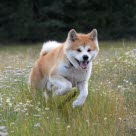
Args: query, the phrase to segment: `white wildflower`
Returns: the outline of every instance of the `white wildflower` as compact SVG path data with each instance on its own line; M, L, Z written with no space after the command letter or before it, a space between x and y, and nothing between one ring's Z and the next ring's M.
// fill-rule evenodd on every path
M56 118L56 120L60 120L60 118Z
M40 115L38 114L36 114L32 116L36 117L40 117Z
M107 117L104 117L104 120L107 120Z
M69 125L68 124L67 129L70 129L72 127Z
M36 127L40 127L40 123L37 123L33 126Z
M50 108L46 107L45 110L48 111L49 109Z

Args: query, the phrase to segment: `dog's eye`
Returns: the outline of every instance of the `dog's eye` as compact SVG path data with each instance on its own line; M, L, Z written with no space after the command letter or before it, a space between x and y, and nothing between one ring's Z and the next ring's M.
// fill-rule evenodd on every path
M78 47L77 52L81 52L81 48L80 50Z
M86 50L89 52L92 50L90 49Z

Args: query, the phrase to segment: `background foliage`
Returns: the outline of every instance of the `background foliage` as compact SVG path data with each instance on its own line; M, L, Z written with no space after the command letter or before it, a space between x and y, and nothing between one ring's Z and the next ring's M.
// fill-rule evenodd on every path
M99 32L99 38L104 40L107 39L113 40L111 39L128 38L133 39L136 35L136 1L134 0L93 0L35 0L1 0L0 5L0 42L27 42L44 41L50 39L59 40L63 40L69 30L73 28L80 32L90 32L92 28L97 28Z

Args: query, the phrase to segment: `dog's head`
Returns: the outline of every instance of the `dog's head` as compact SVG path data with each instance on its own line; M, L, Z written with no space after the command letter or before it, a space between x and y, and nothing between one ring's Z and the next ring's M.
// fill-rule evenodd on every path
M93 29L90 33L86 34L80 34L78 33L73 29L69 31L67 39L65 43L65 53L69 60L73 65L75 68L80 69L78 68L82 69L86 69L91 61L96 57L99 51L98 41L97 36L97 30L95 29Z

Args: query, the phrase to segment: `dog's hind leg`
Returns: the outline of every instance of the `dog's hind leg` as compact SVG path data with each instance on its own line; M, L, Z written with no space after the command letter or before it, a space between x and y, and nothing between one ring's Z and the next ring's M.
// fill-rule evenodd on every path
M50 90L51 91L45 90L44 93L44 95L47 102L49 98L50 99L52 96L52 91Z
M46 101L50 98L51 98L53 94L52 90L53 86L51 83L51 82L48 81L46 85L46 88L44 92L44 95L46 99Z

